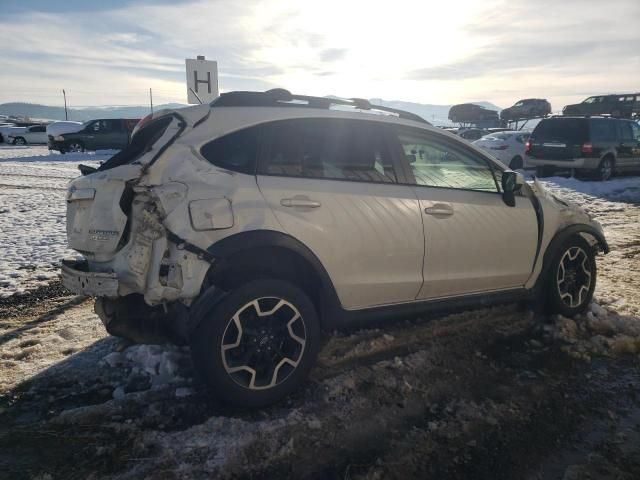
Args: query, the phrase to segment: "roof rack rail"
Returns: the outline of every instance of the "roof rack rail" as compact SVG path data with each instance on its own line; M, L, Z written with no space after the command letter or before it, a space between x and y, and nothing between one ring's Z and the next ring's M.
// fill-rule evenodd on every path
M293 94L287 90L278 88L263 92L251 91L235 91L223 93L209 105L213 107L249 106L258 107L272 107L277 106L317 108L329 109L333 106L347 106L361 110L391 113L401 118L431 125L430 123L418 115L402 110L370 104L369 100L358 98L346 99L326 97L318 97Z

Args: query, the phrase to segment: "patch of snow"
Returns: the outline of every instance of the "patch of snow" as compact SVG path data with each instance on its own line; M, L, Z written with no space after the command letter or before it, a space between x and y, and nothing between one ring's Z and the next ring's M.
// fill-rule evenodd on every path
M66 206L65 199L67 183L79 175L77 165L82 163L94 166L109 158L114 152L90 152L67 155L51 152L45 147L27 146L23 147L5 146L0 148L0 243L3 248L0 260L0 298L22 293L47 283L59 276L59 260L66 256L75 256L76 252L67 248L66 233Z

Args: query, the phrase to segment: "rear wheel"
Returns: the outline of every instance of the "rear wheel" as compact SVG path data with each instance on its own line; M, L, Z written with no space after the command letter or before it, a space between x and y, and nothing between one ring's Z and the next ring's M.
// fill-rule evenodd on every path
M582 237L576 236L567 240L557 252L551 265L548 281L548 306L553 313L559 313L565 316L573 316L584 311L592 299L596 283L596 272L595 249Z
M601 181L606 181L610 179L613 175L614 163L612 157L606 156L608 157L603 158L600 163L596 171L596 178Z
M518 156L517 154L510 162L509 167L513 170L522 169L523 167L523 162L522 157Z
M288 282L272 279L254 280L239 287L220 302L202 321L194 333L191 343L194 366L214 395L226 402L242 406L256 407L275 403L290 393L302 384L313 365L319 348L320 332L318 317L312 302L304 292Z

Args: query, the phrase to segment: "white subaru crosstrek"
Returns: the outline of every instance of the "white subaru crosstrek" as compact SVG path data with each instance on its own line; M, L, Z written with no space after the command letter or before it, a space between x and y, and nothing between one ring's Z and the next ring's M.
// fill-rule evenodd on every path
M129 146L96 169L81 166L82 176L72 181L67 194L67 242L86 259L63 260L62 281L71 291L97 297L96 310L110 333L141 342L173 341L190 344L195 368L221 399L241 405L256 406L275 402L304 382L318 352L322 331L382 316L535 298L552 310L569 316L584 310L593 295L596 279L595 253L608 250L601 227L580 209L549 194L537 182L531 185L485 152L409 113L370 105L365 99L342 100L293 95L284 89L265 92L229 92L210 104L156 113L141 123Z

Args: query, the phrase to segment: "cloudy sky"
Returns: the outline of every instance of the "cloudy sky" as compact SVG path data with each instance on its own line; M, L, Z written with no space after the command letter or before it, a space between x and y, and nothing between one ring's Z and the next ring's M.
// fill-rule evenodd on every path
M640 90L640 0L460 0L446 1L268 0L262 1L182 0L0 0L2 43L0 50L0 102L23 101L62 105L61 89L65 87L71 106L145 104L149 87L153 87L155 103L186 102L184 58L200 54L219 62L220 90L287 88L298 93L378 98L440 104L487 100L505 108L521 97L548 97L555 110L593 94Z

